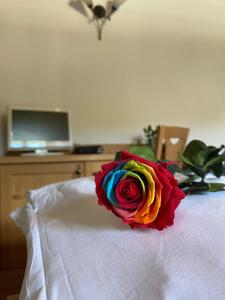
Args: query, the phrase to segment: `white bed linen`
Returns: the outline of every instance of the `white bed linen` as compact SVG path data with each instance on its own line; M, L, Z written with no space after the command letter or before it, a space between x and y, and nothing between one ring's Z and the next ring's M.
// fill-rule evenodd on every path
M153 230L132 230L119 219L102 207L97 205L97 199L95 195L95 187L93 178L83 178L47 186L29 193L28 202L24 207L13 212L11 216L23 231L26 237L28 246L28 261L20 299L43 300L67 300L71 299L84 300L151 300L172 299L179 300L209 299L216 300L225 299L225 192L187 196L177 210L174 226L160 232Z

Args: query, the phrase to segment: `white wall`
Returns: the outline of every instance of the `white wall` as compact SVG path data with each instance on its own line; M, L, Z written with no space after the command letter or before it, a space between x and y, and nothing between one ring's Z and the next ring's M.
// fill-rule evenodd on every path
M190 139L199 138L210 144L218 144L225 143L225 32L220 28L224 28L225 1L199 1L128 0L121 8L104 29L102 42L97 41L95 28L85 18L68 6L68 2L61 0L42 0L38 1L30 0L0 0L0 99L0 152L3 153L5 136L4 118L8 105L20 105L36 107L65 107L71 109L73 118L73 134L75 143L103 143L130 142L135 137L142 134L142 128L148 125L167 124L191 127Z

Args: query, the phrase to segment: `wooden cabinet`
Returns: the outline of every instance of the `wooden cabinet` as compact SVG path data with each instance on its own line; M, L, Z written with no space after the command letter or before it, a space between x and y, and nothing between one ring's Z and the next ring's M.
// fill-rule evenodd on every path
M88 176L93 176L100 170L101 166L104 163L101 161L94 161L90 162L86 162L85 165L85 175Z
M81 176L91 176L99 170L102 164L113 160L113 155L64 155L66 156L52 157L1 157L0 160L0 244L1 250L0 255L0 263L1 269L19 268L25 266L26 262L26 251L25 240L20 230L16 226L9 216L10 212L25 204L27 191L31 189L35 189L51 183L67 180Z

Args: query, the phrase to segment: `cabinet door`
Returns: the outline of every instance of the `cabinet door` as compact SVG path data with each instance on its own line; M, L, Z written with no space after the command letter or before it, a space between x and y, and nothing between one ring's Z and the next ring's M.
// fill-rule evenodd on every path
M101 166L106 163L110 162L112 161L93 161L91 162L85 162L85 175L88 176L94 176L100 169L101 171Z
M56 163L52 164L48 163L46 164L35 164L2 166L0 174L1 179L0 202L1 206L0 217L0 230L1 252L1 268L5 269L25 267L26 259L26 252L25 239L20 231L9 217L10 212L25 204L27 191L31 189L35 189L48 184L71 179L84 174L83 171L84 168L82 163Z

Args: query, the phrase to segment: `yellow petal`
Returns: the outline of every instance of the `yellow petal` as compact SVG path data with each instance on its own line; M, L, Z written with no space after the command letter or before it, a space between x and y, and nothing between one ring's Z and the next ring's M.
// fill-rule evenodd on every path
M134 217L134 221L138 223L147 224L153 222L156 218L158 214L161 204L161 192L162 188L160 184L160 188L156 189L155 186L155 181L158 181L158 179L153 168L145 164L141 164L145 169L144 173L143 173L146 177L148 181L149 185L149 189L150 193L147 197L146 202L143 208L137 211L137 212Z

